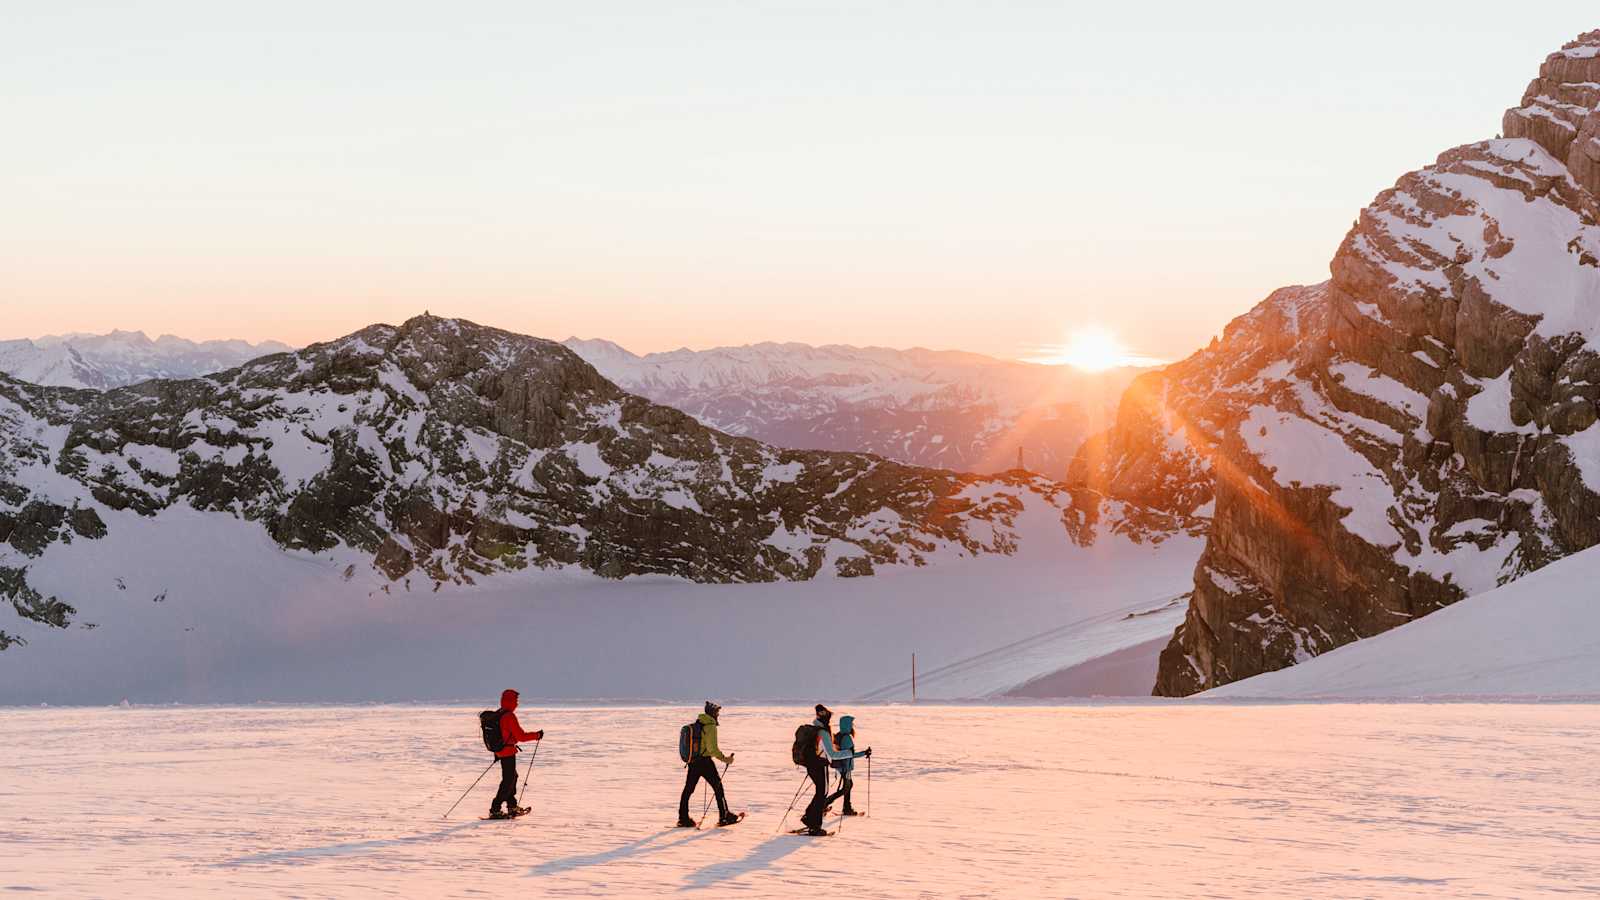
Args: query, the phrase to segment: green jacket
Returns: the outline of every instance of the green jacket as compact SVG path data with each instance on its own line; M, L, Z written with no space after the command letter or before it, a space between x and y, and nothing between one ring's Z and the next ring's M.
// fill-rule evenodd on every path
M698 755L717 759L727 762L730 758L721 752L717 742L717 723L709 714L701 713L696 720L702 725L702 732Z

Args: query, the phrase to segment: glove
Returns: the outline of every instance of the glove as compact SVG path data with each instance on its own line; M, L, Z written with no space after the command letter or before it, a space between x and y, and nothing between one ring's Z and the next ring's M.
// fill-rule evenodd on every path
M544 736L544 730L540 730L532 733L532 739L537 742L542 740Z
M872 748L870 746L864 751L863 755L867 758L870 758L872 755Z
M727 764L730 765L733 763L736 754L732 753L728 754Z

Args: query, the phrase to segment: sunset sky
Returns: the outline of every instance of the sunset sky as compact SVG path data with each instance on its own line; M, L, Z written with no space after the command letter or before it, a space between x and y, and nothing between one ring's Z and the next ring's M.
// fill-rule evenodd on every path
M306 343L428 310L549 337L606 337L638 351L770 340L959 348L1023 358L1090 326L1110 332L1139 354L1181 358L1277 285L1325 279L1328 260L1359 209L1400 175L1456 144L1493 136L1546 53L1595 23L1591 4L1547 1L1533 17L1494 2L1338 4L1232 3L970 3L322 2L264 4L19 2L0 7L0 338L113 328Z

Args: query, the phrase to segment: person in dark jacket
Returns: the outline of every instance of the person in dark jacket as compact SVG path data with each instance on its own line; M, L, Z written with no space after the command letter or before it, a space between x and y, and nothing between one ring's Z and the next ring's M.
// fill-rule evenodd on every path
M716 767L717 759L731 764L735 754L724 754L718 744L718 725L721 706L709 700L705 702L703 713L697 717L700 735L687 768L686 783L680 796L677 827L697 827L698 823L688 815L688 803L702 778L709 784L714 794L719 811L718 827L737 824L743 816L731 812L725 797L724 787Z
M518 691L507 689L501 694L500 709L500 730L504 747L495 753L501 764L502 773L501 782L490 809L490 817L496 819L510 818L526 814L530 809L517 805L517 743L542 740L544 731L524 732L515 714L519 699Z

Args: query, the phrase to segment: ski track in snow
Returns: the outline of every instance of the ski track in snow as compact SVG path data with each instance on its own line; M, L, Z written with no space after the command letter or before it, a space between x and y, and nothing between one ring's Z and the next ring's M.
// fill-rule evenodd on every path
M447 821L440 816L486 765L472 706L68 708L0 710L2 890L75 897L468 897L532 891L542 896L794 896L839 891L854 897L956 896L1189 897L1519 897L1600 891L1600 840L1592 800L1600 791L1592 750L1600 736L1600 706L1584 704L1186 704L1152 703L1063 706L839 706L858 717L859 744L874 746L872 816L848 820L834 839L774 835L800 777L787 758L793 726L809 717L809 708L727 708L721 742L738 756L727 777L730 801L750 817L734 829L687 831L671 828L683 773L675 755L677 727L692 716L688 708L593 707L520 710L524 725L548 729L527 794L534 814L513 822L481 822L498 772L485 778ZM864 766L856 798L866 804Z

